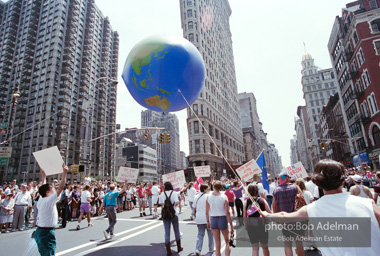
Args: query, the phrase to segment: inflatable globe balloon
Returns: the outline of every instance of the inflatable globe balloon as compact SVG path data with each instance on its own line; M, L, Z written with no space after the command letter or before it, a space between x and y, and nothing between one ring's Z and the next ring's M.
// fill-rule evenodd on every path
M186 108L194 102L199 96L203 88L205 79L205 67L202 57L196 47L184 38L176 36L152 36L140 42L132 49L127 58L122 75L122 77L130 93L139 104L148 109L160 112L172 112L181 110Z

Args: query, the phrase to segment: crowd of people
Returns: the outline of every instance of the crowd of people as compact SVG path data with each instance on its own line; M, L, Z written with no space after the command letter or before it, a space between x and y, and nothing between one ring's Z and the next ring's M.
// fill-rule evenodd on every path
M364 169L344 169L342 165L330 160L321 161L315 168L314 176L303 179L291 179L287 173L281 173L273 179L269 179L269 189L265 189L257 174L248 182L242 182L238 179L228 178L221 180L208 180L196 179L175 190L170 182L156 182L135 184L106 182L94 182L87 176L80 182L71 183L66 181L67 166L63 166L62 181L55 180L51 185L46 184L45 175L42 170L42 181L17 185L16 179L0 188L0 232L8 233L10 229L14 232L36 227L35 238L41 255L53 255L55 251L55 239L54 230L60 222L60 228L65 228L68 221L77 222L77 230L81 230L81 220L86 217L88 227L92 227L91 218L106 213L110 226L103 232L106 240L113 238L117 213L134 210L138 216L143 217L148 215L163 221L165 236L165 245L168 255L172 254L170 243L170 230L173 226L178 253L183 250L178 216L186 205L186 197L191 210L189 220L195 220L198 231L195 247L195 255L201 255L204 237L207 231L209 253L221 254L221 244L225 241L225 255L230 255L233 239L234 230L233 219L265 216L267 218L293 216L320 216L339 217L343 211L351 211L343 206L342 211L330 212L324 209L330 209L336 202L332 200L339 194L340 204L346 200L364 207L372 207L367 201L360 201L346 196L351 195L372 200L374 216L380 224L380 213L376 207L380 186L380 172L370 174ZM255 231L248 233L252 246L252 255L258 255L261 246L264 255L269 255L268 236L260 224ZM304 255L304 244L295 242L297 255ZM285 242L284 247L285 255L292 255L292 243ZM363 185L364 180L375 190L374 196L368 187ZM341 196L343 187L349 191L345 197ZM283 234L289 237L293 234ZM322 211L319 207L325 207Z

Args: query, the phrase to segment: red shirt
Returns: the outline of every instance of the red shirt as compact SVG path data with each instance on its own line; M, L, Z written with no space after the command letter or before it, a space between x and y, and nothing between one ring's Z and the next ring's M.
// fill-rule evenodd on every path
M148 194L148 196L152 196L152 191L151 193L152 187L148 187L146 190L146 191Z
M139 188L135 191L137 192L139 197L144 197L145 195L145 189L143 188Z
M235 195L234 194L231 190L226 190L225 193L226 197L227 195L228 201L229 202L234 202Z

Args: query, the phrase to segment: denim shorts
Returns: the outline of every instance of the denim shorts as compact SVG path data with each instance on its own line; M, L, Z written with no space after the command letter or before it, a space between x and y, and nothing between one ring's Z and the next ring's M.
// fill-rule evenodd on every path
M228 225L227 218L226 216L216 216L212 217L211 215L210 220L210 228L213 229L221 229L219 230L223 231L227 229L228 229Z
M119 198L118 196L117 201L118 206L119 205L123 204L123 198Z

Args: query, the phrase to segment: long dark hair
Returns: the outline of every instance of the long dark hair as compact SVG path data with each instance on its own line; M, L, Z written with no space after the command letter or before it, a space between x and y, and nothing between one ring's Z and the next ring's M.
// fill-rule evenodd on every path
M164 190L167 191L173 190L173 186L172 186L171 182L168 181L164 183Z

